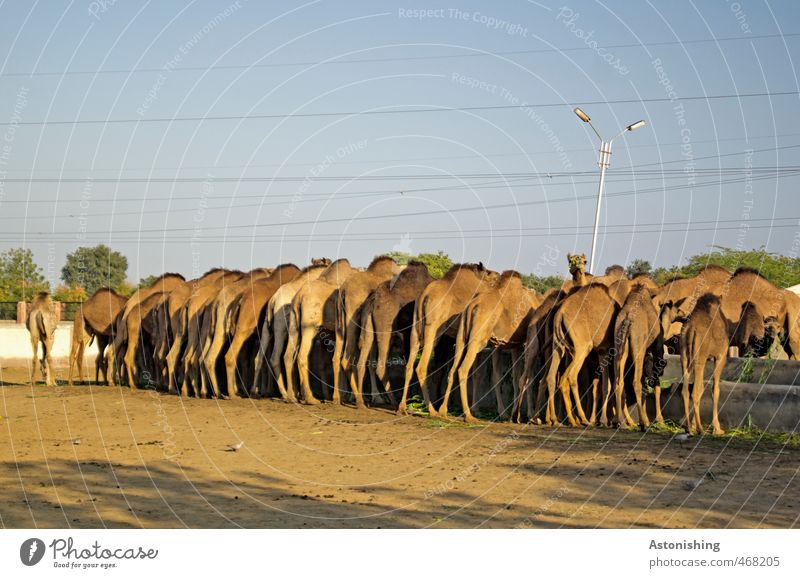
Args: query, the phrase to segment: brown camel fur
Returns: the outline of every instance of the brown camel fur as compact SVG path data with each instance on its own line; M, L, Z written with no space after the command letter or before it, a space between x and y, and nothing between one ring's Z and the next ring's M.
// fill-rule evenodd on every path
M202 317L201 339L202 347L201 359L205 369L205 373L210 381L214 397L219 397L220 391L216 369L217 363L235 328L235 314L238 310L239 302L255 281L265 278L271 274L274 269L268 268L258 268L249 272L243 277L233 283L225 285L219 293L209 305L207 310Z
M714 435L724 435L718 417L719 382L726 363L729 340L728 327L719 297L712 294L705 294L699 298L689 318L684 324L681 336L681 360L683 375L682 393L684 405L686 431L691 434L701 434L703 430L700 413L700 401L704 392L704 373L706 364L709 359L714 359L712 399L713 399L712 422ZM690 398L689 383L691 373L695 373L692 394L692 402L694 415L690 417L689 396Z
M731 324L737 323L741 315L742 307L746 301L750 301L757 306L761 314L766 318L773 317L783 330L782 339L786 352L791 359L797 359L800 354L800 333L797 321L797 314L793 307L795 300L787 296L787 291L777 288L753 269L740 268L733 275L722 291L722 310L727 322Z
M492 355L492 382L497 404L497 410L501 420L509 413L504 404L501 391L502 367L500 353L502 349L511 349L512 359L514 399L516 399L519 348L524 345L528 324L535 310L541 303L541 296L523 286L521 275L515 271L505 271L494 284L471 300L460 317L460 324L456 340L454 361L451 368L443 401L438 411L440 416L447 416L449 395L456 375L458 375L461 400L466 423L476 421L470 409L467 387L467 379L478 355L488 344L494 347ZM473 391L473 403L477 403L477 392Z
M255 359L254 380L250 394L254 397L259 394L266 394L264 370L262 366L271 345L271 349L269 363L281 396L284 401L297 401L293 388L287 391L284 376L282 363L288 336L291 314L292 300L300 289L318 278L331 264L329 260L317 260L307 267L294 279L280 286L275 292L268 302L259 344L259 351Z
M169 292L186 282L182 275L175 273L165 273L157 278L150 286L138 289L127 301L122 316L119 321L120 324L126 319L132 309L152 294L156 293ZM121 372L122 354L124 353L125 343L118 343L115 338L115 346L112 350L113 368L114 374L117 379ZM119 356L116 352L120 351Z
M648 275L645 273L637 273L632 277L631 282L631 286L637 285L641 285L647 288L651 293L651 295L656 293L659 289L659 285Z
M689 315L694 308L699 298L706 293L710 293L721 296L726 284L717 282L719 277L712 274L711 276L705 275L689 278L676 278L666 283L660 287L653 297L654 304L659 311L660 318L665 339L672 333L671 328L674 323L679 323Z
M613 346L614 319L620 307L618 295L624 291L616 287L610 288L598 283L591 283L569 295L562 303L555 315L553 322L552 353L547 376L548 400L547 423L552 426L556 424L555 401L556 379L561 361L569 356L569 364L558 382L569 423L573 426L578 425L572 413L571 391L580 422L586 426L595 422L598 399L598 384L602 379L604 395L602 414L605 422L609 390L608 364L602 361L610 359L609 353ZM593 406L591 420L586 417L580 399L578 375L586 360L593 351L600 357L600 374L593 382Z
M226 271L214 281L196 288L186 303L186 327L185 331L186 349L183 356L184 366L183 383L181 393L187 396L191 390L195 396L202 397L207 396L207 380L200 367L201 341L200 330L202 326L202 319L207 307L225 286L235 283L245 275L242 271Z
M532 392L531 385L535 377L540 373L542 369L547 367L552 347L552 325L555 314L563 301L570 294L558 289L550 289L543 297L542 301L529 320L526 333L524 367L519 383L518 392L512 417L515 422L520 422L523 401L527 395L528 407L528 420L535 422L540 422L539 416L546 389L546 382L542 379L538 388L537 399L535 407L531 398ZM580 287L573 287L572 292L576 291Z
M284 357L284 364L288 391L293 389L293 376L295 365L298 372L304 404L319 404L311 391L310 382L309 359L314 341L319 333L325 342L333 344L336 320L336 304L338 299L337 292L342 285L355 270L346 259L339 259L334 262L315 280L303 286L293 298L289 329L289 336ZM333 388L333 401L338 403L339 395L338 388ZM334 376L338 373L334 367Z
M54 342L54 335L57 325L55 305L48 292L40 292L31 301L26 320L26 326L30 334L33 353L30 382L34 386L39 345L40 341L42 346L42 355L39 364L43 378L47 386L55 386L55 375L52 367L51 354Z
M565 281L562 285L561 290L566 293L570 291L575 287L579 287L587 285L594 276L585 272L586 264L586 258L585 254L579 254L575 255L567 253L569 271L573 279Z
M166 355L167 387L169 392L179 393L177 385L179 381L176 371L178 367L178 362L186 345L188 320L186 306L190 298L194 294L202 287L209 284L215 283L227 273L225 269L215 268L208 271L200 278L185 282L171 291L166 306L166 317L159 316L160 320L167 321L160 329L160 336L161 348L169 350Z
M354 365L357 361L359 338L361 330L361 310L368 297L379 285L400 273L401 269L390 256L378 256L373 259L366 271L358 271L351 274L341 286L338 292L335 347L332 361L334 370L334 390L339 390L341 376L347 378L358 407L365 407L360 385L357 381L357 369Z
M169 292L152 292L129 310L123 318L119 328L119 335L126 343L124 359L123 360L126 368L128 385L132 389L137 388L139 373L137 363L137 353L141 350L144 357L148 355L147 341L154 345L154 338L156 331L156 318L155 313L159 305L168 298ZM145 367L150 366L146 362Z
M362 314L362 329L359 339L359 354L357 383L363 387L365 373L370 363L370 355L375 349L375 374L393 406L395 402L391 384L388 378L387 363L393 338L402 342L403 358L408 360L407 346L413 321L414 304L424 290L434 279L430 275L425 264L418 261L411 261L399 275L379 285L365 304Z
M243 294L237 307L238 311L233 314L231 326L232 332L230 345L225 355L225 361L228 389L228 397L235 398L239 396L236 378L237 362L240 352L246 343L253 335L257 335L257 329L263 325L264 314L267 304L280 286L295 279L301 274L301 270L293 264L283 264L275 269L268 277L254 281Z
M406 368L403 394L397 411L401 413L406 413L408 392L415 368L429 414L434 417L437 413L432 402L427 382L429 365L436 343L444 334L452 338L457 337L459 316L472 298L488 288L497 278L497 273L488 270L481 264L454 264L443 278L432 282L426 287L415 305L408 360ZM414 361L421 348L421 355L416 367Z
M756 304L750 301L745 301L742 306L740 317L733 330L730 345L737 348L739 356L743 357L747 355L759 357L767 356L773 343L779 336L782 328L775 317L765 317Z
M84 382L83 361L85 348L93 338L97 340L98 352L95 363L95 382L99 383L101 370L103 374L103 381L107 383L107 367L105 363L105 349L114 336L114 320L117 315L124 307L127 299L109 288L100 288L88 300L81 304L75 314L73 326L68 383L73 385L73 373L74 367L77 362L79 380Z
M621 426L632 425L624 422L627 407L623 408L626 364L628 357L632 358L634 372L633 377L633 386L639 417L639 423L642 431L650 426L646 407L642 400L642 388L644 377L645 359L649 351L654 356L656 364L663 366L663 335L658 312L652 301L650 289L643 284L636 284L628 296L616 319L614 332L615 370L616 421ZM660 400L661 386L655 383L656 422L663 423Z

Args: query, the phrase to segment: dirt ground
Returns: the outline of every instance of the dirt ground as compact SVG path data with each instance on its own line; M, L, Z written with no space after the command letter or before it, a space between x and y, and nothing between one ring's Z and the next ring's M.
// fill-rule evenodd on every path
M2 368L0 399L0 527L186 527L199 528L264 527L268 528L551 527L799 527L800 451L775 445L705 438L680 443L667 434L490 423L476 427L419 416L398 417L384 409L359 410L327 404L314 407L295 406L272 400L223 401L187 399L151 392L96 386L23 386L24 370ZM226 451L226 446L243 440L239 451Z

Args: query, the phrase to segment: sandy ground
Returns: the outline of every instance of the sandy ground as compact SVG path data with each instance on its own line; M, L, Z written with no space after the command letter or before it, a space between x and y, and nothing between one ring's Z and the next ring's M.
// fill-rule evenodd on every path
M20 385L25 371L3 367L0 408L0 527L202 527L350 527L800 527L800 450L733 440L694 439L682 444L665 434L491 424L475 427L418 416L398 417L384 409L358 410L326 404L311 408L269 400L222 401L186 399L150 392L96 386L54 387ZM244 441L240 451L225 451L228 444ZM687 484L702 479L706 481L692 490Z

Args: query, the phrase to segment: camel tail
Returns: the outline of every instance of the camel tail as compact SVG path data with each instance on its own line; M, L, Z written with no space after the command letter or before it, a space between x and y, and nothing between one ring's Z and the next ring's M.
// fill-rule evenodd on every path
M226 335L234 335L236 325L239 315L242 298L239 298L222 314L226 316L224 320L225 326ZM220 322L217 318L216 322ZM213 318L212 321L215 321Z
M565 319L563 316L559 316L554 320L553 329L553 344L555 350L555 344L558 344L567 349L568 341L568 329L566 325Z
M631 320L627 318L622 321L619 330L615 338L615 343L614 345L618 350L622 348L627 341L630 331Z

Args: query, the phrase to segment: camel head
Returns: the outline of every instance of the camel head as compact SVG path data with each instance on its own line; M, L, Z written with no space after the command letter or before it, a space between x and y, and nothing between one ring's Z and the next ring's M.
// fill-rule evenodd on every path
M328 266L331 264L331 260L328 258L323 258L325 257L321 258L312 258L311 263L312 266Z
M586 258L585 254L581 254L575 255L567 253L567 256L569 269L570 273L574 276L578 271L584 272L586 265Z

